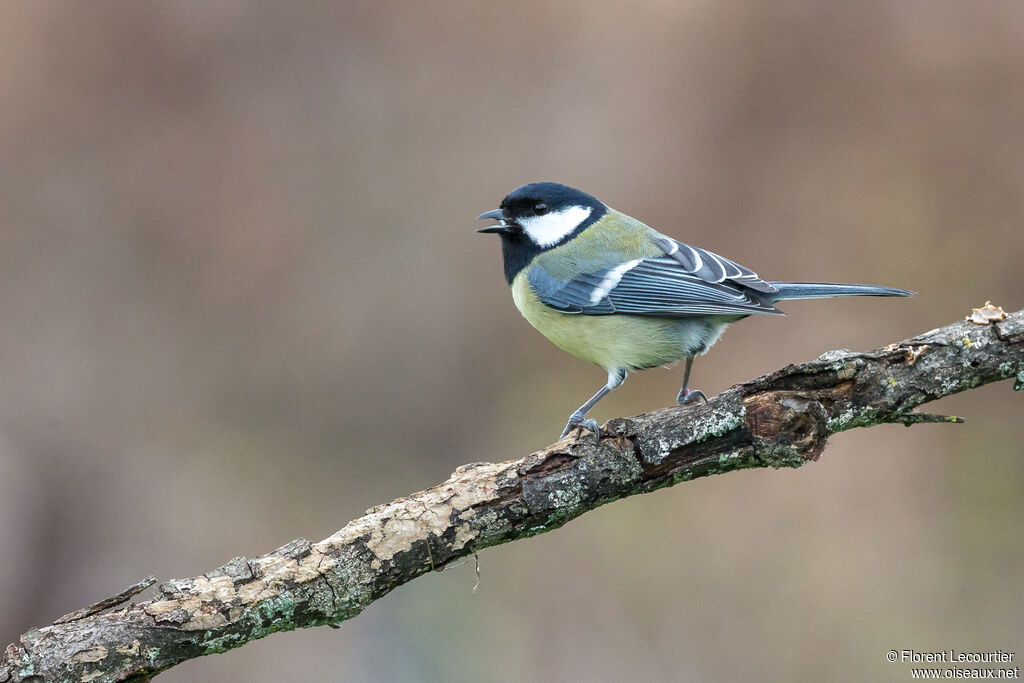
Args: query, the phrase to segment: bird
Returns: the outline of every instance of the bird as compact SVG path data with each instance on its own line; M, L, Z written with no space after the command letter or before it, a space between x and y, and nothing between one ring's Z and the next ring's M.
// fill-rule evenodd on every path
M500 235L505 276L516 307L531 325L561 349L603 368L608 374L607 383L570 415L560 439L579 427L601 438L599 424L586 416L598 401L624 382L629 373L685 361L682 384L675 401L681 406L708 399L702 391L689 387L693 359L707 352L730 324L752 315L786 315L774 305L785 300L859 296L906 297L913 291L873 285L762 280L754 271L716 253L672 239L580 190L554 182L534 182L516 188L503 199L498 208L482 213L476 218L499 221L476 231Z

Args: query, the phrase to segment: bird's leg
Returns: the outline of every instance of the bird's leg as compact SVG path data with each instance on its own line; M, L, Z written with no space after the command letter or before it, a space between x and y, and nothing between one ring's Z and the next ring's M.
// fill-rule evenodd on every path
M699 390L692 390L688 388L689 380L694 357L688 357L686 361L682 386L677 396L677 405L686 405L702 399L706 404L708 401L704 393Z
M609 382L570 416L560 438L564 438L573 428L578 427L592 431L599 442L600 439L600 429L596 420L584 417L597 402L611 391L621 385L627 375L626 370L618 369L609 372Z

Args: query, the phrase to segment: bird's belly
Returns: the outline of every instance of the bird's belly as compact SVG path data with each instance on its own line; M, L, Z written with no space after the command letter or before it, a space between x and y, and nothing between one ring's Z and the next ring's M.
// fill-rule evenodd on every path
M637 370L671 364L683 358L704 353L718 338L730 319L716 317L662 318L615 314L599 316L561 313L545 305L538 299L521 273L512 283L512 292L516 306L527 320L555 345L582 359L596 364L610 371L616 369Z

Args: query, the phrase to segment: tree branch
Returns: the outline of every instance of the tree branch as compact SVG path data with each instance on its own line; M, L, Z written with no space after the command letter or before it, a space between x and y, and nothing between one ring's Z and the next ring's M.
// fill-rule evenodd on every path
M1024 390L1024 310L1005 317L992 306L970 319L870 352L830 351L812 362L791 366L729 389L703 405L666 409L606 423L600 444L589 433L575 434L522 459L498 463L473 463L459 467L449 480L437 486L374 508L322 542L297 539L255 560L241 557L201 576L167 581L160 586L161 597L99 613L128 601L146 581L46 627L32 629L8 647L0 663L0 683L44 680L88 682L144 679L188 659L232 649L277 631L343 622L403 583L484 548L548 531L604 503L700 477L744 468L797 467L820 456L830 435L849 429L886 423L957 422L960 418L914 413L915 406L994 381L1016 377L1015 389Z

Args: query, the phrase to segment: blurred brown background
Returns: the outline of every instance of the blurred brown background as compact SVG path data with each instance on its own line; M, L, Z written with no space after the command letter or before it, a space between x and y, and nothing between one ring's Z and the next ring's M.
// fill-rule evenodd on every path
M989 299L1013 311L1024 305L1024 5L1007 2L526 2L511 3L6 3L0 12L0 465L0 642L156 573L162 579L200 574L237 555L260 555L295 537L322 538L370 506L440 482L460 463L519 457L554 440L569 413L604 381L604 373L555 349L519 317L502 279L497 239L474 235L475 217L520 183L549 179L575 185L678 238L727 254L772 279L827 279L911 287L915 299L791 303L786 319L750 319L736 326L695 369L694 383L708 393L835 347L872 348L956 320ZM753 471L702 480L604 507L551 534L481 553L482 583L474 595L472 565L416 580L342 627L277 635L229 654L186 663L160 680L589 680L905 680L909 667L883 661L888 649L1021 649L1024 642L1024 398L1003 382L933 406L969 418L964 426L883 427L839 435L818 463L796 471ZM593 413L600 420L670 405L682 375L677 368L635 375Z

